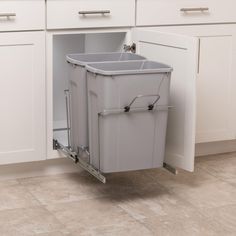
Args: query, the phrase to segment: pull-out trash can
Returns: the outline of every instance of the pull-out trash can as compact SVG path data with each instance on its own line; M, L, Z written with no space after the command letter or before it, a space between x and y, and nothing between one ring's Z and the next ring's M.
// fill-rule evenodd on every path
M71 54L67 55L67 61L70 65L69 74L69 88L71 100L71 146L73 150L77 152L81 148L88 148L88 113L87 90L86 71L85 67L87 63L100 62L108 61L106 62L117 61L142 60L146 59L140 55L129 53L95 53L93 54Z
M87 71L89 120L89 134L90 164L104 173L108 173L162 167L164 158L166 133L169 102L169 95L171 74L172 68L166 65L157 62L147 61L137 61L106 63L93 63L86 66Z

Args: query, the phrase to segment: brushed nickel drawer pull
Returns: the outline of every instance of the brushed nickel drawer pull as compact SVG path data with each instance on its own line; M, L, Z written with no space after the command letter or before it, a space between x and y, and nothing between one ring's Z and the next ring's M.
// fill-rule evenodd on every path
M209 11L209 8L207 7L201 7L199 8L181 8L180 11L185 13L188 12L202 12Z
M0 17L8 17L6 18L11 17L15 17L16 15L16 13L0 13Z
M105 14L109 14L112 12L109 10L96 10L94 11L79 11L78 14L81 15L89 15L100 14L104 15Z

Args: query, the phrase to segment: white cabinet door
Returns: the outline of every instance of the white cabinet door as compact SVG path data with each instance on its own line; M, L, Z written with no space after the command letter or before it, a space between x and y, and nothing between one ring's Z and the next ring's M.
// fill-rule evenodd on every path
M199 74L197 82L197 126L196 141L197 143L218 141L225 140L231 140L235 138L234 128L235 118L234 114L235 110L235 101L234 96L236 87L234 86L236 62L236 35L233 31L226 34L218 32L210 31L210 33L200 36L199 67Z
M227 25L207 25L164 27L161 28L162 31L174 34L185 35L189 37L194 37L199 40L198 64L197 69L198 74L197 83L197 98L196 143L204 143L209 142L231 140L236 138L236 95L235 91L236 85L236 33L236 24L229 24Z
M133 32L133 39L137 46L137 53L147 57L149 59L159 61L168 64L173 67L174 70L172 75L171 84L171 98L170 103L173 107L169 113L166 154L165 161L169 165L190 171L194 171L195 141L195 131L196 109L196 82L198 58L198 47L199 43L197 38L162 32L155 28L153 29L135 29Z
M44 32L18 32L16 33L0 33L0 69L1 73L0 80L0 109L1 113L0 118L0 164L16 163L28 161L42 160L46 158L46 154L45 113L45 37Z

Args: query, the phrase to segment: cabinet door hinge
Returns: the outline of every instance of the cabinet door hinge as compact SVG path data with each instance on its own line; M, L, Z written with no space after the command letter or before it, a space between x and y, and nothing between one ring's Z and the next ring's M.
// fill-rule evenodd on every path
M136 44L135 43L131 43L133 44L131 45L124 44L124 47L123 48L125 52L129 52L136 53Z

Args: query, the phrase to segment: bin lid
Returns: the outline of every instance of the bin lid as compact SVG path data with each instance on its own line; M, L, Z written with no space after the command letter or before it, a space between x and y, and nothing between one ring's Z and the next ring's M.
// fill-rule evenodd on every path
M125 53L119 53L113 52L111 53L92 53L84 54L86 53L76 54L68 54L66 57L67 62L68 62L75 65L86 66L86 64L90 63L105 62L121 61L138 60L145 60L146 58L137 54L129 53L123 52Z
M146 74L167 73L172 72L173 68L169 66L162 63L156 62L154 61L145 60L141 61L133 61L117 62L113 62L95 63L87 64L86 67L87 71L97 74L110 76L113 75L125 75Z

